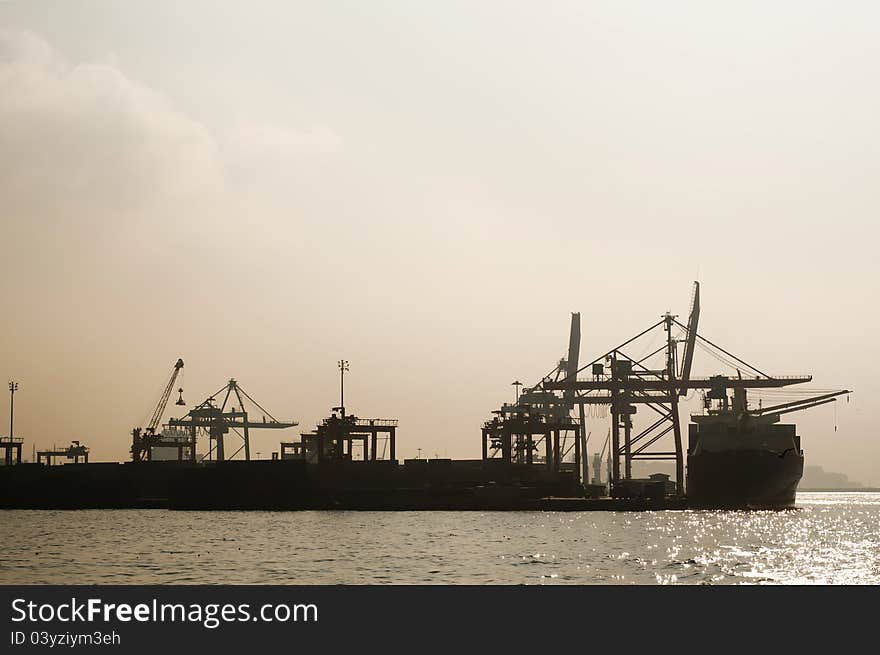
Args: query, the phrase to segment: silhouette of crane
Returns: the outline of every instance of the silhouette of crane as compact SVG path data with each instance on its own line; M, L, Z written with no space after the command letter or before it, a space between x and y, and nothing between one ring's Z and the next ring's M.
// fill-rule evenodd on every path
M251 397L238 383L235 379L230 379L227 384L194 408L182 418L171 418L168 422L168 426L174 428L182 428L188 431L191 446L190 453L191 460L195 462L195 451L197 435L201 432L206 433L211 444L206 456L210 459L213 454L218 462L233 458L244 449L244 458L250 461L250 429L284 429L298 425L297 421L280 421L273 416ZM231 430L242 438L243 444L231 455L227 457L225 450L225 436ZM262 414L261 421L252 421L249 416L253 411L249 413L245 399ZM237 399L238 407L229 404L231 398ZM224 394L222 403L218 406L217 396Z
M160 424L176 381L184 366L184 361L180 357L174 365L169 379L153 411L150 419L146 427L137 427L132 430L132 442L131 453L133 461L151 460L152 448L159 443L160 437L156 431ZM182 395L182 387L178 389L179 395L176 405L185 405Z

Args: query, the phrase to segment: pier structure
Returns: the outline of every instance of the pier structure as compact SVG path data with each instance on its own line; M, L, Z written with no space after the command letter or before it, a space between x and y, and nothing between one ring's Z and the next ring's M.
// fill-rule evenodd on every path
M340 375L340 406L333 407L330 415L319 422L313 432L301 433L299 442L281 442L278 454L273 454L273 458L303 460L309 463L356 461L368 462L385 461L396 462L396 433L399 420L377 418L363 419L351 414L346 414L344 387L345 373L350 371L349 360L341 359L337 362ZM360 459L355 458L355 445L360 446ZM382 453L378 452L380 441L382 445Z
M194 461L195 443L191 431L183 429L170 427L166 425L159 434L151 435L154 437L145 442L142 461L152 461L159 459L166 461L171 460L181 462ZM170 451L174 453L174 457L162 456L154 456L154 447L157 453Z
M17 464L21 464L21 454L23 442L23 438L19 437L4 437L0 436L0 450L3 450L3 461L6 466L11 466Z
M482 461L499 459L506 464L544 465L550 471L559 472L566 457L574 450L574 466L579 478L582 467L582 425L575 419L562 416L548 416L537 412L528 405L511 406L507 404L482 426ZM568 445L568 432L573 433L573 438Z
M311 463L321 463L327 461L377 461L381 460L396 461L396 432L398 425L398 419L383 419L379 418L361 419L354 415L346 414L343 407L336 407L330 417L323 419L312 432L302 433L300 442L281 443L281 459L303 459ZM360 460L355 459L355 445L360 445L361 455ZM381 454L378 448L382 443Z
M54 448L50 450L37 451L36 456L38 465L44 462L48 466L53 466L53 458L65 458L72 461L76 464L80 463L81 458L84 464L88 464L89 458L89 448L77 441L72 441L69 447L60 449Z
M514 404L505 403L492 413L496 416L482 425L482 461L499 460L507 464L539 464L554 472L562 470L564 461L573 451L576 476L579 485L588 482L585 424L583 412L579 418L573 418L575 392L569 389L560 394L542 387L546 380L563 380L576 374L578 367L581 335L580 328L580 313L572 313L567 356L560 359L555 367L535 385L527 386L518 380L512 383L517 389ZM570 432L574 438L569 442Z

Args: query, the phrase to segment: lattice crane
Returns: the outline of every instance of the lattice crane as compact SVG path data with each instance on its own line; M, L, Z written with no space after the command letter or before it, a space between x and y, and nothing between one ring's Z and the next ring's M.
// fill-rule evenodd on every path
M238 383L235 379L230 379L227 384L194 408L185 417L168 419L168 427L185 430L189 435L191 447L191 457L194 462L197 435L200 431L209 437L210 447L207 457L213 455L217 461L231 459L243 449L245 460L250 460L250 429L285 429L298 425L297 421L283 421L275 418L249 395ZM240 436L243 443L231 456L225 453L225 436L231 430ZM250 420L246 400L253 406L251 417L259 411L262 415L260 421ZM230 400L238 400L238 406L230 406ZM223 401L219 406L217 398L223 393Z
M153 411L146 427L137 427L132 430L132 443L131 452L133 461L141 461L150 460L152 447L158 444L159 436L156 431L160 424L176 382L184 366L184 361L180 357L174 365L169 379ZM174 404L179 405L185 405L182 395L183 389L178 387L179 398Z
M688 324L682 324L670 313L664 314L660 320L630 339L579 369L578 372L589 371L590 379L580 379L570 374L562 380L546 380L541 384L544 391L563 393L563 398L575 391L574 404L608 405L611 412L612 495L620 483L632 477L632 460L674 460L676 464L676 478L679 483L679 493L683 493L684 453L678 398L695 389L707 390L707 398L727 401L728 390L733 390L735 398L741 398L745 410L745 389L779 388L812 381L812 376L770 376L702 336L697 332L700 312L700 284L695 282ZM727 361L751 374L747 378L739 371L736 377L721 376L695 377L691 375L694 352L697 345L722 353ZM651 353L635 358L627 355L623 350L655 329L666 333L662 345ZM751 412L752 416L795 411L831 401L846 390L827 396L807 399L801 402ZM637 434L632 435L633 419L637 405L647 406L658 415L652 424ZM671 431L674 437L674 451L649 451L649 447ZM674 328L681 329L686 336L680 365L677 344L682 342L672 334ZM664 359L662 366L651 368L645 362L662 354ZM620 457L624 465L621 472Z

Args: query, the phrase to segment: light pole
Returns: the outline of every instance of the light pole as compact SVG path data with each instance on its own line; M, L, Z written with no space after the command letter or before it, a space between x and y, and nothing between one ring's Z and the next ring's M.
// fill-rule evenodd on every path
M13 381L9 381L10 399L10 431L9 436L11 441L14 434L13 432L14 402L14 394L18 389L18 383Z
M340 372L340 404L341 412L343 416L345 415L344 396L344 373L349 371L349 361L342 359L338 361L338 365Z
M524 384L517 380L512 383L512 386L515 386L515 404L518 404L519 390L519 388Z

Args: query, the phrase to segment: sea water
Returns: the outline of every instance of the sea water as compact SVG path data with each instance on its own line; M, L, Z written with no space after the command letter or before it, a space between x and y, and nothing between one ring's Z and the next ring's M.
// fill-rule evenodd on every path
M384 584L600 584L880 583L880 493L799 493L798 509L781 511L526 512L367 512L345 511L272 512L183 512L158 510L0 511L0 584Z

